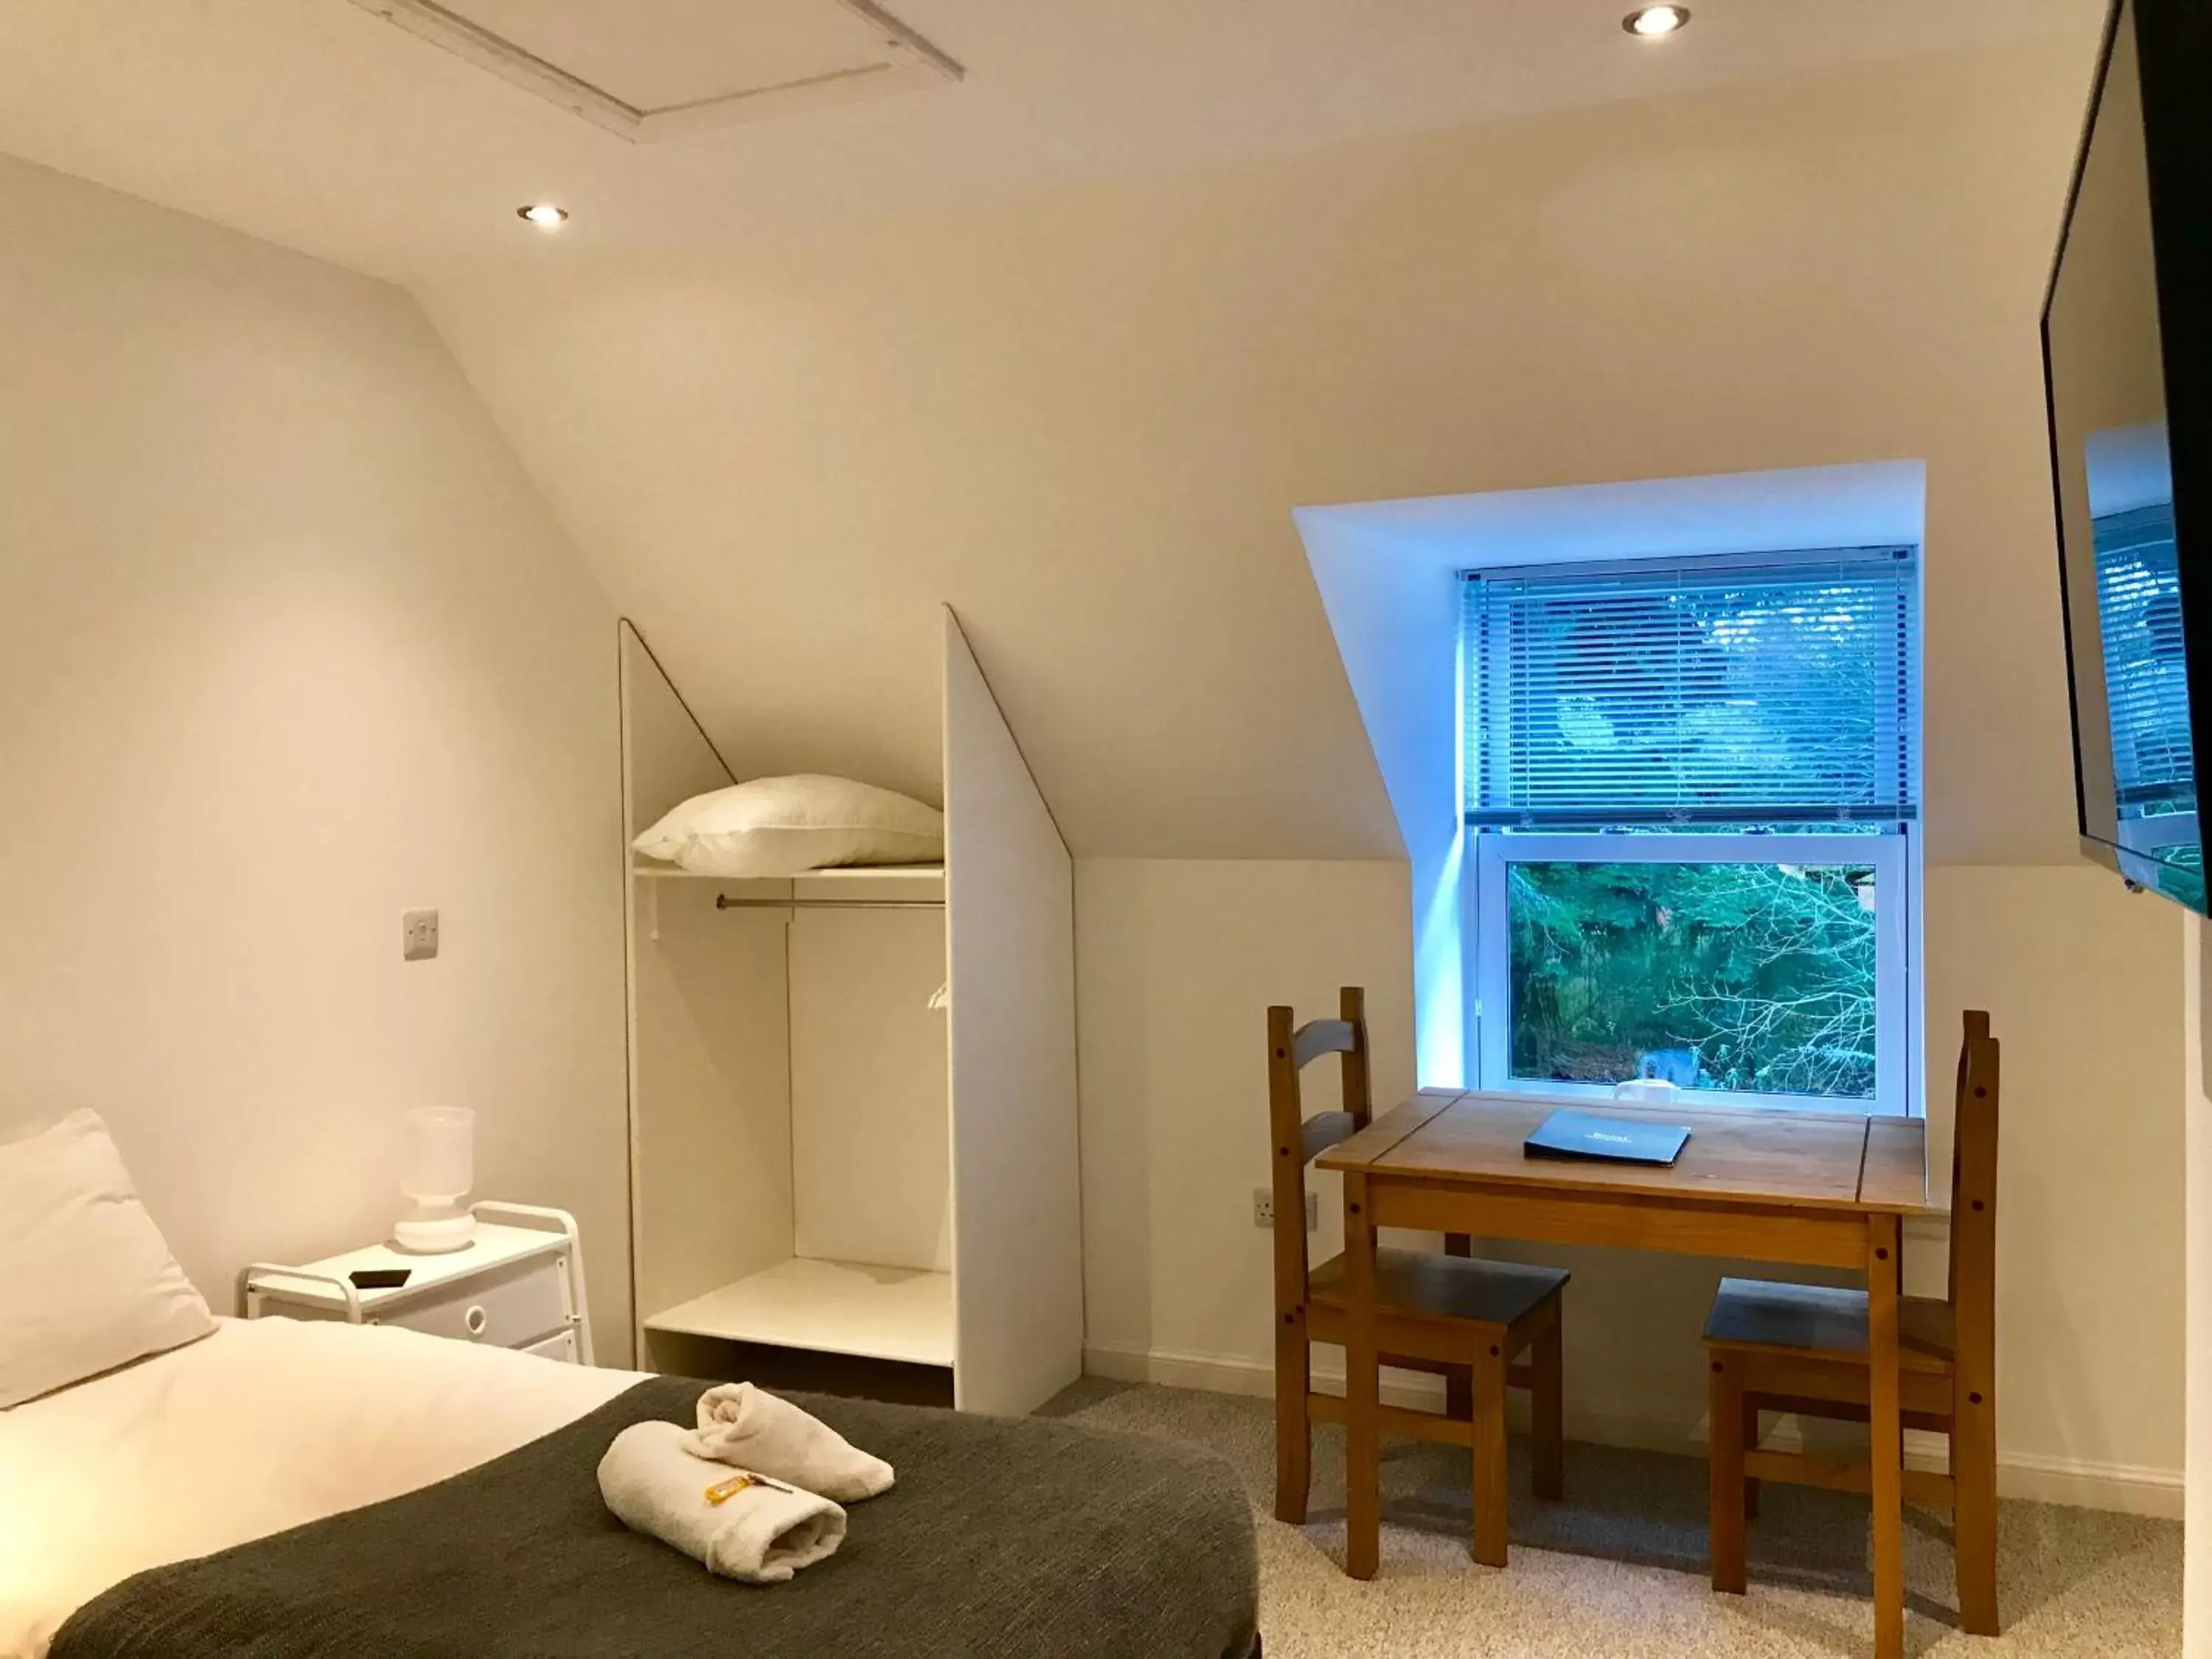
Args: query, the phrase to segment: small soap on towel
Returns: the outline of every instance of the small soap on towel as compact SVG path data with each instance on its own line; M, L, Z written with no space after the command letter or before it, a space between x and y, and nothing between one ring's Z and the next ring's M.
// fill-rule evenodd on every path
M829 1426L800 1408L749 1382L714 1386L701 1395L697 1404L697 1429L685 1442L695 1455L759 1472L842 1503L856 1503L889 1490L895 1478L891 1464L855 1448Z
M652 1535L700 1561L714 1574L751 1584L787 1583L797 1571L834 1554L846 1535L847 1516L838 1504L792 1485L700 1459L684 1445L690 1434L678 1424L652 1419L633 1425L618 1434L598 1468L599 1484L608 1509L633 1530Z

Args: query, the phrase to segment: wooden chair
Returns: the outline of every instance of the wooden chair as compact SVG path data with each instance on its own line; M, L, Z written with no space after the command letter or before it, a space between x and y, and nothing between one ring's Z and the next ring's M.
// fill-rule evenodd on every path
M1506 1387L1528 1388L1533 1399L1533 1487L1539 1497L1559 1498L1563 1479L1561 1291L1570 1275L1562 1270L1474 1260L1466 1236L1453 1235L1443 1255L1394 1249L1378 1250L1376 1271L1382 1362L1394 1367L1443 1375L1448 1382L1445 1415L1383 1407L1380 1426L1389 1431L1468 1447L1474 1462L1474 1557L1482 1564L1503 1567L1506 1561ZM1290 1007L1271 1006L1267 1015L1276 1309L1277 1517L1291 1524L1304 1522L1310 1485L1312 1421L1344 1421L1345 1401L1311 1391L1310 1342L1343 1343L1347 1330L1342 1257L1309 1268L1305 1221L1305 1164L1368 1124L1372 1112L1363 990L1343 988L1339 1017L1296 1027ZM1304 1117L1299 1073L1311 1061L1329 1054L1341 1054L1343 1110Z
M1962 1627L1972 1634L1998 1633L1996 1552L1995 1255L2000 1051L1985 1012L1966 1012L1958 1069L1947 1299L1900 1297L1901 1401L1904 1426L1946 1433L1950 1440L1948 1473L1904 1472L1905 1501L1950 1509ZM1867 1459L1769 1452L1759 1449L1762 1411L1856 1421L1869 1419L1865 1291L1725 1279L1705 1327L1711 1374L1711 1540L1714 1588L1739 1594L1745 1590L1745 1520L1756 1511L1756 1483L1766 1480L1866 1493L1871 1484Z

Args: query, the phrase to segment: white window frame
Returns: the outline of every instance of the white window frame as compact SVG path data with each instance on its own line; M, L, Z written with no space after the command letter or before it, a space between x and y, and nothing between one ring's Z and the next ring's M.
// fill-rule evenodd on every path
M1468 1000L1468 1052L1476 1057L1476 1087L1483 1091L1537 1094L1572 1100L1613 1097L1612 1086L1510 1077L1510 951L1505 868L1510 862L1858 864L1874 866L1876 895L1876 1083L1874 1100L1860 1101L1748 1091L1683 1089L1674 1097L1685 1105L1775 1111L1914 1115L1914 995L1911 973L1912 927L1917 883L1910 826L1880 834L1625 833L1603 831L1510 832L1469 830L1474 878L1462 884L1464 938L1473 942L1476 994Z

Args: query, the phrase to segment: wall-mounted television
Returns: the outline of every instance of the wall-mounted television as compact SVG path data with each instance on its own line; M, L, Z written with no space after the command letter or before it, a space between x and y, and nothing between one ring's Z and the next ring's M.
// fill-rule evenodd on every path
M2111 13L2043 317L2043 342L2071 696L2079 830L2084 851L2137 885L2207 911L2204 849L2199 826L2196 757L2212 754L2212 6L2204 0L2117 0Z

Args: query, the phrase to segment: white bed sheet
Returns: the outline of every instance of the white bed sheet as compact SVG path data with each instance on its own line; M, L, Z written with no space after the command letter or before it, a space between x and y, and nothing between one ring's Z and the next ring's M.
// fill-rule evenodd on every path
M109 1586L147 1567L194 1557L419 1488L506 1453L581 1417L642 1379L643 1373L580 1367L393 1328L274 1319L220 1322L214 1335L0 1413L0 1656L40 1659L68 1614Z

